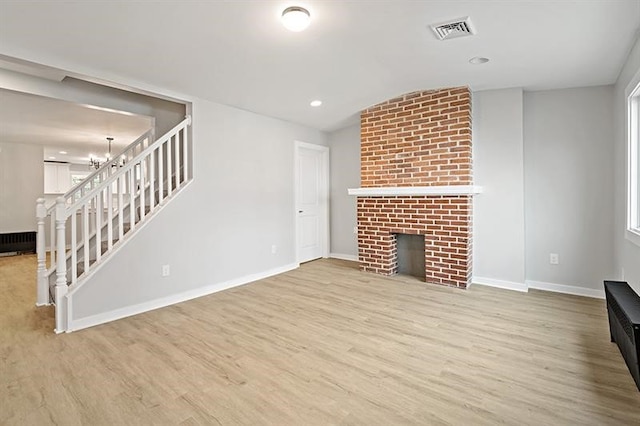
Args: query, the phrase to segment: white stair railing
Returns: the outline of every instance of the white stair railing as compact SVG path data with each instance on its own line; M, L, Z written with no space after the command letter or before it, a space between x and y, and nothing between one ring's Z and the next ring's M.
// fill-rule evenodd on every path
M191 121L188 117L156 141L152 141L153 133L148 132L70 191L57 199L55 204L47 209L44 199L38 199L36 210L38 233L37 239L38 279L37 304L42 305L56 303L56 332L65 331L67 325L65 297L69 290L69 285L74 286L88 276L100 262L107 255L141 224L145 217L154 213L172 193L178 190L190 180L188 130Z
M155 130L150 129L130 144L119 154L89 175L80 183L75 186L62 196L65 204L70 206L81 197L98 186L119 169L117 166L130 162L133 158L147 147L153 143ZM44 199L37 200L38 206L37 214L38 222L38 236L45 239L43 242L46 249L40 255L38 268L40 273L44 270L50 270L56 266L56 253L55 210L59 200L42 210L44 203ZM48 234L42 227L49 221L49 229ZM45 304L43 297L38 296L38 304ZM46 221L41 219L44 215L45 218L50 218ZM95 230L92 226L91 230Z
M63 195L67 204L72 204L85 194L99 185L103 182L117 170L119 165L123 165L131 161L137 155L154 142L154 130L150 129L133 142L126 147L122 152L106 162L98 169L88 176L80 183ZM50 209L55 208L52 205Z

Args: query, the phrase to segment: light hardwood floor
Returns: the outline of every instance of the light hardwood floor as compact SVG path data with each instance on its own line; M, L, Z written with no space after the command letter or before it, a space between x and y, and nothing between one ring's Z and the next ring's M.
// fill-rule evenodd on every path
M142 424L347 425L636 425L640 424L640 396L616 346L610 343L604 301L536 291L525 294L477 286L465 291L428 285L406 277L386 278L359 272L353 262L322 260L303 265L300 269L252 284L116 322L65 335L54 335L53 309L35 307L34 255L0 259L0 425L138 425Z

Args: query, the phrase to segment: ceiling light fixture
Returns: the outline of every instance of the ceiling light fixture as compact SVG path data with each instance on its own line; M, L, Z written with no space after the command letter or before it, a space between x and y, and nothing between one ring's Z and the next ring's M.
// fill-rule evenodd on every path
M102 164L99 159L95 158L93 154L90 154L89 163L89 168L99 169ZM108 143L108 152L105 154L106 158L106 162L110 161L112 157L111 150L112 152L112 142L114 138L112 137L107 137L106 139Z
M90 154L89 161L89 169L93 168L97 170L98 169L100 168L101 164L100 160L96 158L95 159L93 154Z
M322 105L322 101L320 100L314 100L310 102L310 106L313 107L318 107Z
M484 64L490 61L489 60L489 59L485 57L474 57L469 60L469 63L474 64Z
M60 154L66 155L68 153L65 151L59 151L59 155Z
M106 155L107 161L111 160L112 156L111 154L112 150L112 142L114 138L112 137L107 137L108 145L108 153L106 153Z
M107 154L107 160L105 161L112 161L112 168L119 167L123 167L126 162L125 157L126 156L122 155L118 159L114 159L112 155L112 143L114 139L113 137L109 137L105 138L107 139L109 147L109 151Z
M305 30L309 25L311 20L309 11L307 9L297 6L292 6L285 9L282 13L281 20L284 27L293 32L299 32Z

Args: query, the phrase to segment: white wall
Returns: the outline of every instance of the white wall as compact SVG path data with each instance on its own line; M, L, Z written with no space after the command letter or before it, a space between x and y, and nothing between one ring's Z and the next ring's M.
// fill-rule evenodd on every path
M511 287L525 287L525 233L524 200L523 125L523 94L521 89L505 89L473 92L473 130L474 180L475 184L483 187L483 193L474 197L473 262L474 283L501 284Z
M36 231L35 208L37 199L42 196L44 189L43 147L35 145L17 144L0 142L0 233Z
M640 71L640 38L632 49L615 86L614 96L615 126L615 138L614 142L615 150L614 164L615 180L615 226L614 230L615 244L615 277L627 281L640 294L640 248L625 238L626 220L626 185L627 145L625 129L626 103L624 96L625 90L635 74Z
M326 145L326 135L321 132L275 119L201 100L193 100L194 181L177 199L168 205L95 275L90 284L79 289L74 300L74 320L82 319L113 310L154 300L207 289L223 288L226 283L295 266L294 219L294 140ZM171 277L161 278L162 264L170 264ZM276 255L271 253L272 244L278 247Z
M347 195L347 188L358 188L360 184L360 124L358 124L330 133L328 139L331 150L331 189L330 200L331 246L330 251L332 256L350 259L358 259L357 234L352 233L357 224L357 197Z
M603 280L613 277L613 169L613 117L612 108L613 86L598 87L532 92L525 92L524 103L526 253L527 279L532 281L601 290ZM549 253L559 253L560 265L550 265Z

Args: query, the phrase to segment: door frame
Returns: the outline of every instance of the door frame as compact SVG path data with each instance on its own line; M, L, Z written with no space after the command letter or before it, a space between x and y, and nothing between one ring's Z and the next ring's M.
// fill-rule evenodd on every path
M315 150L322 153L321 159L322 163L321 168L322 173L321 180L321 190L325 200L324 206L321 206L320 211L322 216L321 223L322 228L320 233L322 258L329 258L330 234L329 207L330 183L329 172L330 174L330 164L329 147L325 146L308 143L296 140L294 143L294 159L293 163L294 173L294 207L293 211L295 228L294 233L294 246L296 263L300 264L299 255L299 228L300 224L298 210L299 175L298 166L298 159L300 148Z

